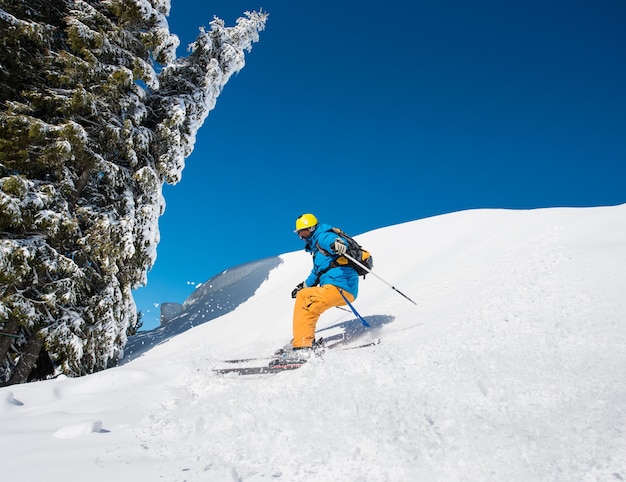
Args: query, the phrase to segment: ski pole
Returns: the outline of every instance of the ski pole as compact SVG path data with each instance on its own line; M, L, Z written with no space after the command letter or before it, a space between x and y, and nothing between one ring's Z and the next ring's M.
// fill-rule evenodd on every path
M366 266L348 254L346 253L342 256L344 256L365 270L370 274L371 274L387 285L402 296L415 305L418 304L410 298L399 290L394 286L379 276Z
M343 293L343 290L339 289L339 291L342 297L347 304L360 321L361 321L362 325L369 328L370 326L368 322L358 313L354 307Z

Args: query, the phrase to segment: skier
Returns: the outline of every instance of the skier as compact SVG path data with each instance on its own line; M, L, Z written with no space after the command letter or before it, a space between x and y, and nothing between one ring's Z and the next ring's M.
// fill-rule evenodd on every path
M347 251L348 242L331 230L332 226L318 223L318 219L312 214L303 214L296 219L295 231L305 243L305 250L313 256L313 268L306 280L298 284L291 294L295 301L293 317L293 338L291 344L278 352L284 359L303 360L309 359L315 340L316 324L321 314L332 307L345 305L355 300L358 294L358 286L359 278L355 269L347 265L338 265L333 262Z

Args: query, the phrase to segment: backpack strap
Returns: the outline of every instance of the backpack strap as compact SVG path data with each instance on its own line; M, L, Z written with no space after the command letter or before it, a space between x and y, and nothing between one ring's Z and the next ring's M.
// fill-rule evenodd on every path
M314 286L315 286L319 283L321 276L327 272L331 269L338 267L345 267L354 268L348 261L345 257L334 254L322 249L318 242L316 242L316 249L326 256L334 257L333 261L325 268L317 273L317 277ZM338 228L331 228L326 232L333 232L343 239L346 235ZM344 264L338 263L338 259L344 258L347 262ZM350 240L346 239L344 240L350 245Z

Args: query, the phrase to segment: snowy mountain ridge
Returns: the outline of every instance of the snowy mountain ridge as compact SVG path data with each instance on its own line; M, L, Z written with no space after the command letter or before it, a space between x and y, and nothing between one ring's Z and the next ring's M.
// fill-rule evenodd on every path
M222 359L268 354L291 338L291 289L307 275L311 261L304 251L286 253L263 273L259 287L233 310L175 336L165 335L150 349L121 366L78 379L59 379L0 389L0 431L6 476L38 481L75 477L92 480L243 481L435 481L624 480L626 476L626 323L626 204L611 207L464 211L382 228L355 238L375 255L375 272L418 302L417 308L371 275L363 281L355 306L372 327L366 330L352 313L336 309L323 314L318 325L319 336L347 336L351 344L381 337L382 344L361 350L330 351L296 371L261 377L219 376L212 372ZM200 319L208 305L196 302ZM29 462L37 452L38 465Z

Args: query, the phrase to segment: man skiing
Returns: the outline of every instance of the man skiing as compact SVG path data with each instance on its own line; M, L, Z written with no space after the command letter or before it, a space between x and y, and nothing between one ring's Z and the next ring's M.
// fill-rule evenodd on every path
M333 231L330 225L320 224L314 214L303 214L297 218L295 225L295 231L301 239L305 241L305 250L313 256L313 267L308 277L293 290L291 294L295 300L293 319L293 331L292 350L283 354L284 357L296 360L305 360L309 358L315 339L316 324L321 314L332 307L345 305L355 300L358 294L359 277L355 269L347 265L339 265L335 262L337 258L346 253L348 242Z

